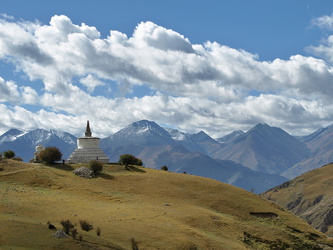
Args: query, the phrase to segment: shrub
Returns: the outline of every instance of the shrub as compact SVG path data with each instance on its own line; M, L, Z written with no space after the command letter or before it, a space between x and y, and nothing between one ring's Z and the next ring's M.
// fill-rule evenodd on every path
M164 166L161 167L161 170L168 171L168 167L164 165Z
M74 225L68 220L64 221L63 219L60 223L63 227L63 231L67 234L69 234L70 230L74 228Z
M99 228L98 226L96 230L97 236L100 236L101 232L100 226Z
M96 174L102 171L103 167L103 164L100 162L96 160L92 160L89 162L89 166L92 171Z
M4 152L3 155L5 159L10 159L14 157L15 157L15 152L11 150L8 150Z
M46 147L45 149L40 152L38 156L41 161L46 163L49 164L53 164L57 161L60 161L62 157L62 154L58 148L54 147Z
M126 166L127 167L129 165L133 165L142 166L143 164L141 159L137 158L134 156L130 154L125 154L120 156L119 163Z
M80 220L81 229L88 232L89 231L93 229L93 225L92 225L88 222L84 220Z

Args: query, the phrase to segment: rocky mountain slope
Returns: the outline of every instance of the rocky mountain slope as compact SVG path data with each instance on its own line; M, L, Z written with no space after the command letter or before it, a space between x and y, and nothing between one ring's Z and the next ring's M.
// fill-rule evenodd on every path
M0 249L7 249L131 249L131 238L135 241L140 249L278 249L329 249L333 242L323 234L278 206L242 189L207 178L150 169L132 167L127 170L120 166L105 165L102 174L96 178L87 179L76 176L71 171L80 165L58 165L51 167L40 164L32 164L1 160L0 165L0 195L1 199L0 234ZM75 226L78 232L76 239L68 238L59 239L51 237L56 231L48 228L47 222L51 222L57 229L61 229L61 220L70 220ZM86 220L95 228L87 233L80 228L79 220ZM95 229L101 228L101 234L97 237ZM83 241L78 240L80 234Z
M224 144L222 148L211 155L213 158L230 160L236 162L256 171L267 173L279 174L288 169L297 163L308 157L309 151L305 143L303 143L279 128L271 127L266 124L258 124L246 133L239 136L234 140L228 144Z
M333 164L329 164L322 167L308 172L294 179L272 189L262 194L262 196L280 205L289 210L294 214L302 218L315 228L321 231L332 238L333 234L333 206L332 202L333 198Z

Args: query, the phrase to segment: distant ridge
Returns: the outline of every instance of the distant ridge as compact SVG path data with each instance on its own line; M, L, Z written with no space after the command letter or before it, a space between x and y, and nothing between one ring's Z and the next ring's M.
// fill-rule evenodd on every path
M25 161L27 162L34 157L35 147L38 145L43 145L44 147L51 146L56 146L60 149L63 154L63 158L67 158L72 151L76 148L76 137L68 133L64 132L60 132L53 130L48 131L43 129L38 129L28 132L24 132L17 130L10 130L4 134L0 136L0 153L9 149L14 151L17 156L21 157Z
M301 174L314 169L333 162L333 125L318 130L312 134L306 137L301 138L301 140L306 142L307 147L310 149L310 153L308 157L283 172L282 175L288 178L293 178Z
M24 134L25 133L21 131L16 129L10 129L10 130L6 132L2 135L0 137L0 144L7 142L10 142L15 140L20 136Z
M217 138L216 141L218 141L220 143L226 143L226 144L230 143L235 140L240 136L244 135L246 133L240 130L237 131L235 131L227 135L220 138Z
M253 170L254 170L266 173L278 174L293 166L295 164L299 162L308 156L310 152L305 143L298 140L280 128L270 127L269 125L260 123L244 134L239 136L234 140L228 144L224 145L221 149L213 154L212 157L220 159L226 159L231 160L248 167Z

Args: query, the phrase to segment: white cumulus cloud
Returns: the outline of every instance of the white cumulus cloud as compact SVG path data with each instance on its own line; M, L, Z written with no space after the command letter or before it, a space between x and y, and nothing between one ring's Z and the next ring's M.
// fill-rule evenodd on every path
M0 79L0 103L6 118L2 122L3 128L23 123L19 115L31 120L22 127L31 128L35 126L69 131L77 134L81 128L77 128L82 121L89 120L95 121L95 128L100 135L107 135L139 119L149 119L160 123L172 125L189 132L204 130L213 136L220 136L237 129L247 129L259 122L264 122L287 129L295 133L311 132L321 124L326 125L333 122L331 98L333 94L333 69L325 59L333 61L333 37L328 37L326 43L316 47L308 47L316 55L325 55L322 59L292 54L289 60L260 61L259 56L240 49L236 49L214 42L208 41L204 44L192 44L190 40L177 32L148 21L139 23L130 37L120 31L111 30L109 37L103 38L96 28L83 23L79 25L73 23L68 16L56 15L51 18L49 24L34 22L17 21L12 18L0 17L0 60L5 63L11 63L30 80L23 83L16 83L10 79ZM126 94L136 95L134 88L143 85L152 91L140 97L126 97ZM331 27L331 16L315 20L314 25ZM120 89L124 96L110 97L110 89ZM29 104L37 106L38 112L29 111L19 105ZM45 85L39 90L32 82L36 80L40 81ZM301 127L301 131L297 131L296 127ZM10 107L3 103L14 105Z

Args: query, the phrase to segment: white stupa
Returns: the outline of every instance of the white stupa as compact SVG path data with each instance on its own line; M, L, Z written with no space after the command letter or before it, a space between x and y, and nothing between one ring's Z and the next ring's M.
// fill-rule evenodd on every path
M76 150L69 156L68 161L70 163L86 163L91 161L92 160L97 160L103 163L108 163L109 161L108 157L105 154L102 150L99 145L100 141L100 138L96 137L92 137L92 134L90 128L89 121L87 121L86 131L85 133L85 137L83 137L77 138L77 144L78 146Z

